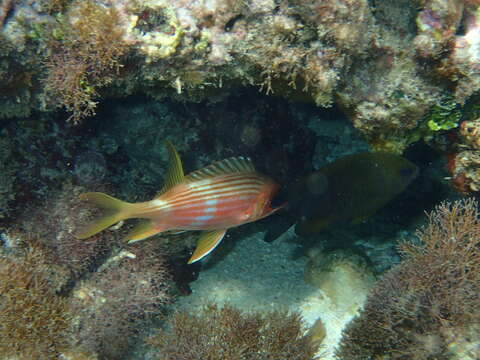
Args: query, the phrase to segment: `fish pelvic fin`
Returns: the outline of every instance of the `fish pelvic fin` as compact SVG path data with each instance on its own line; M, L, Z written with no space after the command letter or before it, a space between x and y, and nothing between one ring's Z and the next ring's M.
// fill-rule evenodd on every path
M126 219L132 216L134 208L134 204L128 203L115 198L103 193L97 192L90 192L79 195L79 198L84 201L91 203L97 207L104 210L103 214L98 217L88 224L84 230L74 236L80 239L85 239L92 236L122 220Z
M152 220L147 219L143 219L132 229L125 239L126 242L130 244L146 239L163 231L159 229Z
M205 232L201 235L198 241L197 246L194 252L188 262L190 264L200 260L204 257L210 253L216 248L223 238L227 230L223 229L221 230L217 230Z

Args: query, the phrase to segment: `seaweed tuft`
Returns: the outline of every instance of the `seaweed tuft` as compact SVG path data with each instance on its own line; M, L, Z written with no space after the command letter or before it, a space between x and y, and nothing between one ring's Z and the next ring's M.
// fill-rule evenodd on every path
M337 354L338 358L344 360L358 360L389 357L399 359L435 360L462 358L459 354L461 345L473 341L470 335L480 320L480 300L478 296L480 292L480 222L477 202L471 198L450 203L443 203L428 215L428 225L417 232L417 241L404 241L399 248L403 257L402 262L387 273L374 289L360 315L351 322L346 329Z
M50 273L54 270L47 266L43 251L37 246L28 246L24 249L16 249L17 255L1 253L0 259L0 352L3 357L18 356L22 359L57 359L61 351L69 345L69 332L70 322L72 317L67 299L57 294L55 290L56 286L51 279Z
M170 360L176 359L191 360L197 359L240 360L244 359L255 360L271 360L278 359L301 360L311 360L316 352L318 347L316 341L311 341L310 336L304 335L304 331L299 314L279 311L275 311L264 314L259 312L251 313L244 313L230 305L225 305L221 308L214 304L208 304L199 315L191 315L185 312L178 312L170 319L169 330L161 330L156 335L149 339L149 343L160 350L161 354L155 359Z
M127 44L123 41L124 31L120 25L120 15L114 7L105 7L90 0L85 1L76 1L71 4L65 14L58 14L55 28L51 29L50 43L51 53L47 62L47 76L45 80L45 88L51 102L60 107L64 107L73 114L68 119L77 124L84 118L95 114L97 89L110 83L121 67L121 58L127 50Z

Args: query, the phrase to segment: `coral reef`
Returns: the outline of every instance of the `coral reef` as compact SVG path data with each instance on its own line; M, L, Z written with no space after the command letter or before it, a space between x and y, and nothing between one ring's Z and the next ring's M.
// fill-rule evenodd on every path
M44 110L62 106L71 113L70 119L76 122L94 113L101 98L129 95L140 91L158 100L167 97L196 102L205 99L216 101L241 87L256 86L276 95L313 102L319 106L340 105L374 148L400 153L410 142L410 135L422 124L429 109L440 101L444 93L452 91L456 102L463 103L480 88L478 64L478 5L475 1L453 0L393 1L341 0L280 2L256 0L247 4L238 0L204 2L200 1L113 1L105 0L37 2L21 0L5 2L2 12L0 78L4 84L0 90L1 117L29 114L33 110ZM243 135L247 144L255 139L255 126L251 124Z
M478 253L480 225L477 201L470 199L441 204L429 216L427 226L418 231L418 240L406 241L401 244L402 262L384 275L370 295L364 308L346 329L337 356L343 360L374 358L385 359L449 359L456 358L468 352L469 336L480 319L478 294L480 290L480 258Z
M318 345L315 341L311 341L310 336L304 335L301 320L298 314L279 311L264 313L244 313L228 304L220 308L210 303L197 315L193 315L183 312L178 312L173 315L169 322L170 329L161 330L149 340L149 343L159 349L158 359L171 360L180 358L185 360L208 359L217 360L263 359L274 359L311 360L315 354Z
M444 151L447 153L447 169L451 176L451 183L455 189L464 194L480 191L480 134L479 130L480 122L479 118L480 114L480 107L478 104L478 96L474 96L471 101L464 106L459 122L458 131L449 133L451 141L447 142L448 145Z
M454 88L453 93L457 101L463 104L469 97L480 89L480 75L478 47L480 45L479 34L480 5L475 1L468 1L454 0L450 1L438 0L423 0L422 9L417 16L418 35L414 38L414 43L420 56L433 62L436 73L443 81L451 83Z
M107 257L114 247L119 245L122 234L122 231L109 231L101 236L96 236L88 240L81 240L75 237L75 233L79 231L89 220L91 209L86 208L77 197L85 189L67 182L60 191L51 193L49 197L41 207L28 210L28 218L19 218L19 223L27 234L34 234L35 238L49 251L51 262L68 270L71 279L77 279L96 268Z
M148 241L119 252L109 258L96 272L91 274L84 280L78 282L73 290L72 305L75 320L74 331L76 335L75 342L77 346L87 349L107 359L118 359L123 357L134 342L145 325L162 311L162 307L170 300L169 289L169 275L157 241Z
M0 288L2 296L0 300L0 351L3 357L14 359L73 360L117 359L125 358L129 347L142 332L142 327L159 314L170 297L168 293L168 273L163 261L159 257L158 247L151 245L133 248L131 252L118 252L104 263L100 269L83 280L77 282L73 290L68 285L71 281L69 272L51 260L52 251L39 245L39 241L19 232L2 233L1 239L3 243L0 254Z
M51 51L47 62L48 74L45 80L45 88L51 103L64 107L72 113L71 118L73 122L79 122L82 118L94 114L96 103L94 99L98 96L97 88L110 83L121 67L120 59L126 51L127 44L123 40L125 35L120 23L120 16L116 8L103 6L91 0L73 1L64 17L57 16L55 26L51 30L49 44Z
M29 208L37 205L37 201L46 197L51 189L58 189L58 185L72 178L69 172L68 165L80 140L78 135L62 121L55 118L40 114L31 118L21 118L2 121L2 127L0 139L0 161L2 165L2 172L0 186L1 195L0 200L0 217L18 218L20 212L29 211Z
M15 255L7 254L3 248L0 254L0 351L2 357L17 356L22 359L57 359L63 349L68 348L71 337L69 332L72 315L67 297L58 295L55 290L58 287L50 274L55 270L48 263L42 250L38 246L24 245L9 251L15 251ZM16 235L10 234L3 237Z

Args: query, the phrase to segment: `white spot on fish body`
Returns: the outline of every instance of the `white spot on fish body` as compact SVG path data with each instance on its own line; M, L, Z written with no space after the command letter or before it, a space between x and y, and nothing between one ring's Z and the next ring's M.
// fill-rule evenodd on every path
M199 222L200 223L205 222L212 219L213 217L213 215L200 215L202 216L198 216L194 218L195 222Z
M207 221L212 219L215 216L211 215L201 215L203 216L198 216L194 218L191 224L193 226L200 226L204 225Z
M151 200L151 206L157 208L162 208L170 206L167 201L158 199L153 199L155 200Z
M206 201L205 204L207 206L213 206L217 205L218 201L217 199L210 199Z

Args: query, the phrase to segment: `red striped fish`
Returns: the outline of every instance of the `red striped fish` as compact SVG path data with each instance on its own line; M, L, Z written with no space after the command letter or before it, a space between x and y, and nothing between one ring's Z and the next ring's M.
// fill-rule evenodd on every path
M185 176L179 155L171 143L166 143L170 159L170 165L163 189L153 200L139 203L127 203L102 193L93 192L80 195L81 199L91 202L106 210L105 214L90 224L85 231L77 235L78 238L87 238L122 220L133 218L145 219L134 228L127 238L129 243L145 239L159 233L167 231L205 230L198 242L189 264L199 260L211 252L220 242L229 228L237 226L263 218L277 211L280 207L273 209L270 203L280 186L269 178L256 172L249 158L236 157L223 160Z

